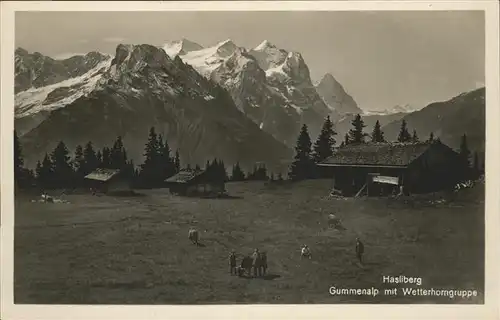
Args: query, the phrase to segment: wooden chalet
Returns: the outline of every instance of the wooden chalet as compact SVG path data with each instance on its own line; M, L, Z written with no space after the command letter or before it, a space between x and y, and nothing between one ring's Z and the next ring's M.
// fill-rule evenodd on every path
M360 195L379 196L402 191L406 194L413 193L424 193L437 191L453 187L459 181L463 171L461 165L458 153L439 141L434 142L412 143L405 144L399 143L378 143L356 144L339 147L335 152L333 156L318 164L323 173L334 178L333 186L335 190L346 196Z
M170 189L170 193L187 196L194 196L201 195L205 196L210 195L216 195L225 192L225 182L218 179L213 179L206 170L201 170L184 169L173 176L165 180L165 186Z
M87 187L101 193L124 192L128 192L132 191L131 182L123 176L122 170L115 169L99 168L89 174L85 176L85 182Z

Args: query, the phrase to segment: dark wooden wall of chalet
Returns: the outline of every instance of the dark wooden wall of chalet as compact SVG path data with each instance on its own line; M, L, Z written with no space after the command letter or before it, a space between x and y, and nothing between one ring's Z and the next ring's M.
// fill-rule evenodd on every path
M459 160L456 153L446 147L437 145L432 147L410 165L405 175L405 184L411 192L418 193L433 192L451 188L461 179L462 172Z
M333 174L332 174L335 184L335 188L343 191L344 195L349 196L355 195L363 186L367 182L369 174L376 173L380 175L398 177L402 176L405 171L405 168L372 167L349 167L332 167ZM385 189L391 189L390 184Z

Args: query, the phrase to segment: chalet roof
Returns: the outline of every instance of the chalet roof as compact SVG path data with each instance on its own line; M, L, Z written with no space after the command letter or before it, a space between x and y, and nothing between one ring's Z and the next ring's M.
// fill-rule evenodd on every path
M178 173L173 176L172 176L165 180L165 182L174 183L187 183L205 172L204 170L193 170L185 169L178 172Z
M419 157L433 145L427 142L421 142L419 143L377 143L355 144L339 147L335 152L335 154L318 165L322 166L390 166L403 167L408 165Z
M98 168L89 174L85 176L86 179L95 180L104 182L109 180L120 172L120 170L116 169Z

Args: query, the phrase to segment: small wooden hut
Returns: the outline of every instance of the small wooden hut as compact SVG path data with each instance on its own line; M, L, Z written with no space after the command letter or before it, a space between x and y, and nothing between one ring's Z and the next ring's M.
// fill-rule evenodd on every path
M218 179L213 179L206 170L201 170L184 169L173 176L165 180L165 184L172 194L191 196L202 195L206 196L209 195L216 195L225 192L225 182Z
M125 192L132 192L132 188L130 180L126 178L121 170L117 169L98 168L89 174L85 176L86 186L91 189L96 190L94 191L104 193Z

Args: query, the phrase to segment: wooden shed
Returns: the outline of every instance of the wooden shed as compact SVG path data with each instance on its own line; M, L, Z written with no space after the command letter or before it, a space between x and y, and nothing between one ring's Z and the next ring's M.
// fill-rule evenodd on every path
M188 196L205 195L216 195L225 192L225 182L214 179L204 170L198 170L186 169L179 172L173 176L165 180L165 184L172 194L186 195Z
M89 174L85 176L86 186L98 192L104 193L125 192L131 192L132 188L130 180L126 178L121 170L117 169L98 168Z
M451 188L460 180L463 170L458 153L454 151L449 147L438 141L433 142L411 143L376 143L356 144L344 146L337 149L333 156L318 164L323 171L334 179L333 186L336 191L340 191L344 195L349 196L365 194L376 196L402 191L406 194L411 193L426 193Z

